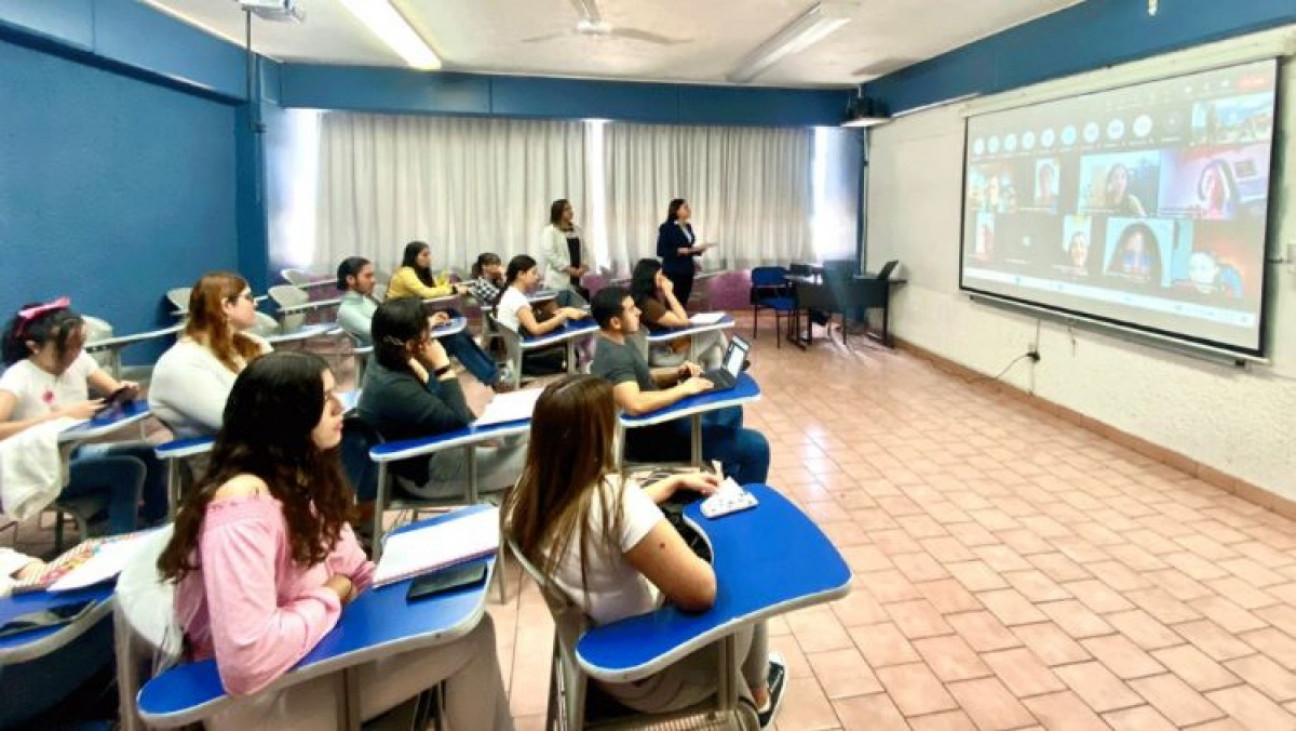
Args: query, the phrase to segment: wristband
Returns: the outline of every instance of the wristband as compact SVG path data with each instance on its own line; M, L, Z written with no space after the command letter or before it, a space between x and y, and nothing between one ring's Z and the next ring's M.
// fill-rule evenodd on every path
M440 379L442 376L451 371L452 366L449 364L448 364L436 369L434 372L434 378Z

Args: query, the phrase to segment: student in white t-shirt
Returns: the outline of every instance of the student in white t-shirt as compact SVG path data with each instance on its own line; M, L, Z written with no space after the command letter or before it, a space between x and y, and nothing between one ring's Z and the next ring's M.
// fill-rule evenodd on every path
M709 493L718 487L716 477L698 472L674 476L645 486L623 479L614 468L615 406L611 384L597 376L573 375L551 384L541 395L534 410L526 467L517 485L504 501L504 532L536 567L597 626L655 610L666 600L687 611L705 611L715 602L717 579L710 565L694 554L657 505L681 489ZM600 686L621 704L642 712L665 713L701 702L716 692L718 652L712 647L696 652L644 681ZM768 653L767 629L763 622L735 633L745 686L740 695L756 707L762 730L770 726L787 681L783 662Z
M552 302L542 305L539 313L531 304L527 295L536 288L541 276L535 259L527 255L518 255L511 259L506 270L505 287L495 307L495 318L500 324L521 335L542 336L559 328L569 321L583 319L589 316L588 311L566 306L554 307ZM527 352L523 362L524 373L533 372L540 374L544 372L535 360L547 357L538 352ZM578 345L587 351L592 339L586 338ZM586 359L592 359L591 351Z
M248 331L256 324L255 299L246 280L231 272L212 272L201 277L191 291L186 327L177 342L162 355L154 369L149 392L150 410L179 438L213 435L220 430L226 401L236 378L249 362L271 351L269 343Z
M102 398L90 399L90 388L106 397L124 388L124 395L132 399L138 395L138 384L113 379L83 349L86 337L83 318L71 308L67 297L49 303L24 306L11 320L4 334L3 355L6 368L0 379L0 441L43 422L65 417L88 419L105 404ZM69 482L59 495L60 499L100 496L106 504L106 531L112 535L137 529L140 495L144 493L143 523L154 524L167 517L165 473L148 443L134 442L108 445L90 445L74 451L69 467Z

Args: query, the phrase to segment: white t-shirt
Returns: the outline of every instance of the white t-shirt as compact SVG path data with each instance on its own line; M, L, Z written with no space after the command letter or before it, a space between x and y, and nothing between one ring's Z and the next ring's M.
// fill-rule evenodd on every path
M88 377L100 368L93 358L83 351L64 372L57 377L41 369L28 358L9 366L0 377L0 390L14 394L16 401L10 420L17 421L44 416L54 410L87 400L89 396Z
M626 559L625 554L638 544L664 516L660 509L636 482L622 482L618 477L609 477L595 491L590 504L591 547L595 554L588 557L586 581L582 583L580 562L582 550L578 536L574 536L566 554L557 567L555 582L598 626L655 610L660 604L660 597L656 588ZM609 552L602 538L605 532L603 521L605 501L612 500L619 490L620 494L621 519L620 532L615 538L617 550Z
M209 348L184 336L160 357L154 369L149 390L149 406L151 412L170 428L176 438L214 435L222 424L224 407L238 374L221 362ZM261 345L262 354L273 350L267 342L252 334L244 333Z
M520 309L530 304L526 295L514 287L508 286L496 309L496 319L502 324L519 334L524 334L517 314Z

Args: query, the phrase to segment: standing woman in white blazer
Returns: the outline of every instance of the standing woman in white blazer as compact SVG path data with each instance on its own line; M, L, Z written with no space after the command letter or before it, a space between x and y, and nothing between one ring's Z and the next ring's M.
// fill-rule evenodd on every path
M580 228L573 223L573 209L568 199L558 199L551 204L549 223L542 232L541 239L542 258L546 266L544 288L562 293L571 292L571 296L560 294L558 305L563 306L587 306L590 292L580 285L580 277L589 271L591 260L588 247L582 239Z

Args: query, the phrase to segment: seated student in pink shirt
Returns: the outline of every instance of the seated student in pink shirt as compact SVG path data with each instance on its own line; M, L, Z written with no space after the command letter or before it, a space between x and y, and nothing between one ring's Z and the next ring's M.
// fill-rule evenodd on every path
M163 577L176 580L175 609L192 661L214 657L223 686L231 695L250 697L215 716L206 726L244 731L261 728L336 729L336 678L325 676L269 693L260 692L300 661L336 625L346 605L369 586L374 571L346 521L352 509L352 494L341 472L338 452L344 409L334 393L335 379L319 356L298 352L275 352L250 363L233 384L206 475L186 497L177 517L174 535L158 562ZM452 729L513 729L497 661L493 625L488 615L475 628L463 638L434 647L393 654L360 667L361 719L370 720L444 680L447 719Z

